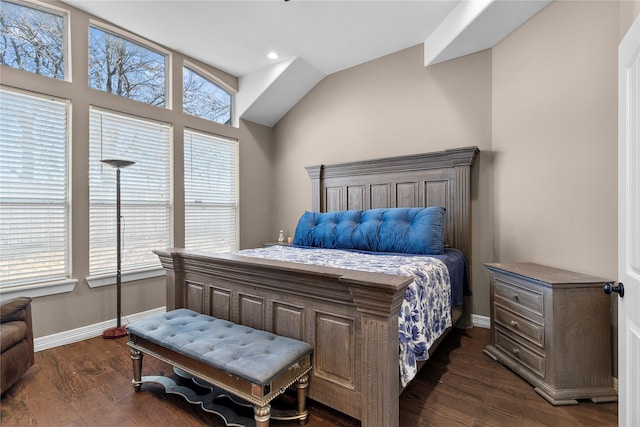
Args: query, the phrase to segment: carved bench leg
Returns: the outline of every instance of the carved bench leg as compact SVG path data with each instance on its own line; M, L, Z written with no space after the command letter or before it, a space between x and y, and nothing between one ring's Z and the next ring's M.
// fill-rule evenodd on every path
M305 375L296 382L297 393L298 409L298 414L302 417L298 420L300 425L305 425L307 421L308 417L308 412L306 406L307 388L309 384L309 375Z
M140 391L141 385L142 361L143 357L143 353L136 349L132 348L131 347L130 351L133 367L133 377L132 384L136 392Z
M262 407L254 406L254 416L256 423L256 427L269 427L271 409L269 404Z

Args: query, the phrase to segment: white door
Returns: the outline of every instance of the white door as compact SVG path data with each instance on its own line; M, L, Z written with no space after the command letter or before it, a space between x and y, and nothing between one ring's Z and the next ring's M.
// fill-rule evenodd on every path
M640 426L640 420L640 17L638 17L619 46L619 155L618 159L619 177L618 199L619 197L618 279L624 286L624 296L618 299L619 347L619 426Z

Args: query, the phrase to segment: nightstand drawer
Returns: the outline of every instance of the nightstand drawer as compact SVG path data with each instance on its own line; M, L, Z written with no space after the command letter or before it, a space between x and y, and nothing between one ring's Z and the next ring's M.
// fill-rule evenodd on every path
M519 306L543 317L543 303L544 299L542 293L521 287L504 281L496 277L495 282L495 295L502 298L515 306Z
M497 347L512 358L516 360L539 376L544 377L545 375L545 357L530 350L527 347L508 337L508 335L496 327L495 336L496 347Z
M519 335L544 349L544 325L539 324L508 310L496 304L494 307L494 321L509 330Z

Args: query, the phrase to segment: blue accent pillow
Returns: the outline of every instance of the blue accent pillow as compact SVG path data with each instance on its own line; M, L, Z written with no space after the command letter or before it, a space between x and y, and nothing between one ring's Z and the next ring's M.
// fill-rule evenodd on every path
M294 245L338 249L354 249L367 251L441 255L444 251L445 208L441 207L429 207L427 208L394 208L363 210L351 210L322 213L306 211L301 217L296 228L294 240Z

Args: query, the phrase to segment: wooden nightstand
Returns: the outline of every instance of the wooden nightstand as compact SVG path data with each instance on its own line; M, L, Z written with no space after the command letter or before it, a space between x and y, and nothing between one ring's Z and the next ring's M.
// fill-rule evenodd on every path
M484 264L491 271L491 344L483 351L490 357L503 363L535 386L535 391L554 405L578 404L577 399L590 399L595 403L617 401L617 394L612 385L611 358L610 298L603 293L602 286L607 280L568 271L531 263L506 263L502 264Z

